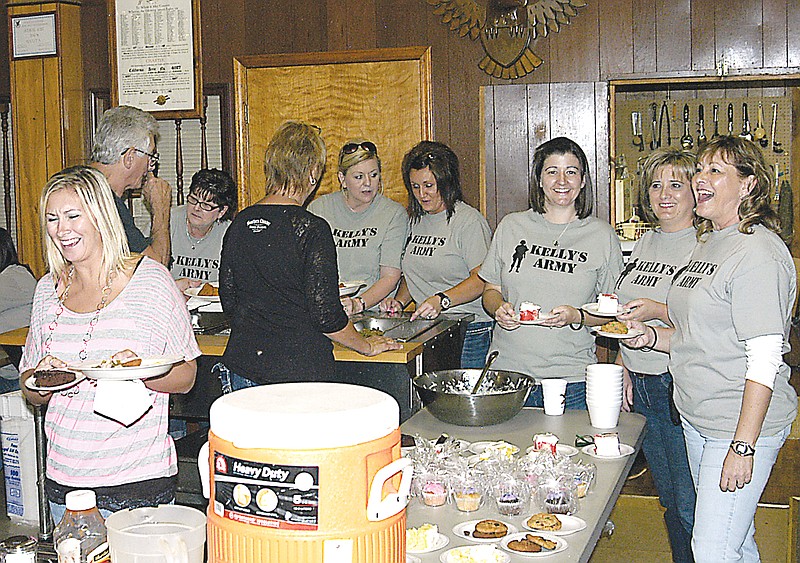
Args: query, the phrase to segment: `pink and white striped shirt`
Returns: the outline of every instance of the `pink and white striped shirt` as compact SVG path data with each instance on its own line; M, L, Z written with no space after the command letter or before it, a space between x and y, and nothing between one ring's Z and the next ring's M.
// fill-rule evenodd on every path
M177 474L177 457L172 439L168 433L168 412L169 394L157 392L153 407L129 428L93 412L95 385L88 379L71 388L53 394L46 409L45 428L48 441L47 477L61 484L76 487L113 486ZM124 349L130 349L142 358L166 355L182 355L187 361L200 355L184 299L166 268L145 256L123 291L101 311L87 348L87 359L101 361ZM45 353L45 344L59 305L51 275L46 275L39 281L34 298L30 328L19 371L35 368ZM78 361L88 326L95 313L76 313L65 308L52 335L50 354L68 363Z

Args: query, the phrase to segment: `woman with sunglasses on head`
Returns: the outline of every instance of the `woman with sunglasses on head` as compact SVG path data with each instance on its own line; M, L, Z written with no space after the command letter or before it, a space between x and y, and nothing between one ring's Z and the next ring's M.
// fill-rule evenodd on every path
M409 197L410 233L402 262L403 277L395 297L384 299L380 309L392 313L403 311L412 301L416 304L416 310L411 318L436 318L443 312L470 313L476 317L468 326L461 357L461 368L483 367L490 343L492 322L481 306L479 298L483 290L483 282L477 276L491 238L491 231L485 218L475 209L464 202L460 184L458 156L447 146L438 142L422 141L405 155L402 165L402 173Z
M401 344L382 336L363 337L349 320L339 299L336 249L330 227L325 220L307 211L303 206L317 188L324 170L327 149L317 126L299 122L289 121L280 126L267 146L264 161L266 196L240 212L230 225L223 242L219 279L221 304L231 323L231 334L221 362L216 365L224 392L265 384L298 381L336 381L332 340L367 356L401 348Z
M486 282L483 298L483 307L492 313L497 322L492 347L500 352L494 367L528 374L540 378L558 378L568 380L564 406L569 409L585 409L585 367L596 361L594 336L584 327L588 324L602 324L606 320L590 317L579 307L596 300L598 294L612 291L623 266L622 253L617 235L608 223L592 216L593 203L592 184L585 153L576 142L559 136L539 146L535 151L529 192L530 210L508 214L498 225L480 275ZM519 307L525 301L537 304L548 317L535 326L521 326ZM538 385L528 399L528 406L543 406L542 387Z
M407 234L407 214L403 206L382 195L381 161L374 143L364 139L354 139L344 144L339 154L339 169L338 174L341 190L316 199L308 206L308 210L326 220L331 227L336 247L340 282L364 281L365 287L357 296L342 298L342 303L348 315L360 313L374 306L396 289L401 276L400 261Z
M647 347L669 353L669 369L674 381L674 399L681 416L689 463L697 495L691 546L696 562L760 561L754 523L757 506L778 455L789 433L797 412L797 394L790 382L790 368L783 360L789 337L792 307L796 297L796 271L790 251L780 237L780 220L771 205L772 174L760 148L749 140L732 136L721 136L709 141L698 153L698 168L692 179L698 218L698 239L687 266L675 276L667 296L669 317L675 328L651 326L628 320L628 326L645 331L643 335L623 342L635 348Z
M642 162L638 199L641 214L648 223L655 224L657 228L644 234L637 242L626 268L615 286L619 301L627 312L616 317L621 321L641 321L656 327L670 327L665 300L673 278L687 263L696 243L694 206L695 202L690 183L697 164L695 154L675 148L662 148L654 151ZM671 375L667 369L669 357L666 353L650 350L634 350L622 345L615 363L624 366L624 410L633 409L647 418L647 428L642 447L662 505L665 509L664 517L674 563L692 563L691 538L694 515L695 494L687 459L686 447L680 421L671 414Z
M181 290L202 285L207 282L217 282L219 265L223 238L237 207L237 196L235 183L228 173L217 169L201 169L193 175L185 205L172 208L170 222L172 259L171 272Z

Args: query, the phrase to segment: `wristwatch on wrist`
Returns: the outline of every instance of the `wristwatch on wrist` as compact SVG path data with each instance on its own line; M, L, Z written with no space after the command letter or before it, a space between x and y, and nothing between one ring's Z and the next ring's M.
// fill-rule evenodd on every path
M754 455L756 449L752 445L745 441L741 440L732 440L730 447L734 453L740 456L746 457Z
M442 292L439 292L435 294L440 298L440 302L441 308L443 311L449 309L451 306L451 300L446 294Z

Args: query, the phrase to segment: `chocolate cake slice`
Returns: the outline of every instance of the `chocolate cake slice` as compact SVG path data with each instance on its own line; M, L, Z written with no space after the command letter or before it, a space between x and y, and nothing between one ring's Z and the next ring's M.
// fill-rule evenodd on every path
M56 387L70 383L76 380L76 375L74 372L63 370L54 369L52 370L46 370L36 371L34 374L36 386L41 388Z

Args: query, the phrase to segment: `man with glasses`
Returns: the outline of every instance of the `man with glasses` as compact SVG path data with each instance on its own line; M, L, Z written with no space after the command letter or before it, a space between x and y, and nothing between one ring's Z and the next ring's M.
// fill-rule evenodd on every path
M120 106L106 110L98 125L90 158L91 164L105 175L115 195L116 205L126 233L131 251L142 253L168 267L171 258L170 237L170 221L171 189L168 183L155 175L159 157L156 147L159 135L157 121L148 113L130 106ZM122 198L126 191L140 189L151 214L150 237L145 237L135 224L131 213Z

